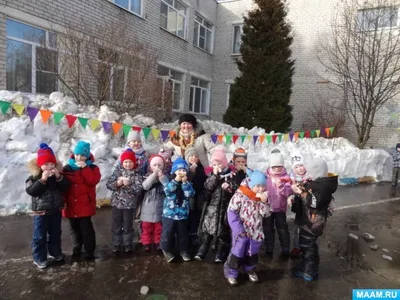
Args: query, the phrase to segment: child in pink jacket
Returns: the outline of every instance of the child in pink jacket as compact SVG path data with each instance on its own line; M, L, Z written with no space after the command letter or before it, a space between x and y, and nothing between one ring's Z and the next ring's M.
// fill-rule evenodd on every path
M263 220L263 226L265 238L266 252L267 255L272 255L274 247L275 237L275 229L276 227L280 242L283 256L290 256L290 234L286 220L287 198L292 194L291 181L284 166L284 158L281 152L277 148L270 153L269 160L270 167L266 170L267 181L267 188L269 203L271 207L271 215Z

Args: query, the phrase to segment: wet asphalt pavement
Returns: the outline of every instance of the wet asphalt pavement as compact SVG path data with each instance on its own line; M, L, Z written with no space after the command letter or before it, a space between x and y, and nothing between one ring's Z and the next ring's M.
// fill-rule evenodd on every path
M240 286L230 288L224 279L222 265L213 264L214 253L210 252L206 262L184 262L180 259L168 264L161 255L144 253L139 245L133 254L114 255L111 250L110 233L111 210L107 208L99 209L97 215L93 218L98 246L95 261L72 260L70 255L71 247L67 221L63 219L63 250L67 257L65 264L55 264L44 270L39 270L32 264L30 245L32 230L32 218L26 215L4 217L0 218L0 299L145 299L153 294L163 295L170 299L345 299L351 299L351 290L357 288L400 288L400 201L385 202L374 205L356 206L360 204L400 196L387 184L372 184L353 187L340 187L335 196L338 207L355 206L337 211L328 221L326 233L320 240L320 252L321 258L320 279L310 283L291 276L290 270L297 260L285 260L279 257L280 248L277 242L273 258L265 257L261 251L258 273L261 283L252 285L244 275L239 278ZM356 259L350 260L346 254L347 238L349 231L359 236L360 254ZM369 232L377 239L371 244L378 244L379 249L374 252L360 236L365 232ZM140 289L144 284L150 288L149 294L145 296L140 294ZM382 258L383 254L390 255L394 261L387 261ZM381 248L387 248L389 253L383 252ZM293 225L289 217L289 227Z

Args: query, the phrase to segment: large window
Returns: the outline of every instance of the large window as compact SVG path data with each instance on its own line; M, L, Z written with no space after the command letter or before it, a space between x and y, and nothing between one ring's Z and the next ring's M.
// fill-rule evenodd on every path
M160 17L160 26L170 32L183 38L185 38L186 20L186 7L182 3L177 0L161 0Z
M123 8L138 15L142 15L142 1L144 0L110 0L110 1Z
M158 76L162 79L163 89L164 91L168 84L168 89L166 90L170 90L172 95L172 109L176 111L181 111L182 93L182 91L183 73L178 72L164 67L159 65L158 70Z
M6 85L8 90L35 93L43 93L48 94L58 90L58 85L57 75L58 69L58 55L55 50L56 46L56 36L54 33L19 22L7 18L6 24L7 42L7 52Z
M196 15L195 19L194 28L194 45L208 52L211 52L212 39L213 33L213 26L208 22L202 18Z
M385 8L364 9L357 11L357 26L362 30L372 30L397 27L398 21L398 8L392 7L383 7Z
M241 24L237 25L234 25L233 28L233 43L232 54L239 54L240 52L241 41L242 31L243 25Z
M209 91L209 82L205 81L192 77L191 81L190 92L190 98L189 111L194 113L207 114L208 114L208 105L210 92Z

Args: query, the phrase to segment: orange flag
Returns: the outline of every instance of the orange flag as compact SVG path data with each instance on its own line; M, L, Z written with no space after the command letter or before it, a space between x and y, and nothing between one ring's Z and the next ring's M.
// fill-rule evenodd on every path
M331 136L330 135L330 128L325 128L326 136L327 137Z
M298 140L299 138L299 132L295 132L293 140Z
M42 121L45 125L47 123L52 113L53 112L51 112L48 110L40 110L40 113L42 117Z
M221 135L218 135L218 142L221 143L223 142L223 137L225 136Z
M265 139L265 135L261 135L260 137L259 135L259 141L261 145L263 143Z
M122 124L120 123L112 123L112 127L115 135L116 134L117 134L122 127Z
M171 130L170 132L169 130L169 134L170 138L171 138L176 134L175 131Z

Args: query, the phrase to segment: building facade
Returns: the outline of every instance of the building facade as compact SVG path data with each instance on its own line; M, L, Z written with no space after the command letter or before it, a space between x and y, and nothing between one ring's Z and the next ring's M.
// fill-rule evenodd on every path
M79 27L83 20L95 29L98 24L110 22L123 18L129 25L130 32L138 41L149 45L160 53L157 74L168 83L172 91L173 111L177 114L189 111L200 118L221 121L229 102L229 89L238 73L235 61L239 56L243 18L254 6L254 0L88 0L84 1L76 0L16 0L10 1L0 0L0 89L15 90L30 93L50 93L59 87L55 74L55 69L38 66L37 61L46 47L58 51L55 42L55 35L71 25ZM322 79L325 71L317 59L318 44L329 34L330 22L334 16L337 5L340 1L324 0L287 0L288 20L292 25L294 40L292 47L293 57L296 61L291 102L293 106L293 119L292 126L294 130L309 129L309 109L324 97L329 97L327 82ZM377 114L377 124L373 130L369 146L386 146L396 142L398 137L397 126L389 125L389 118L391 108L400 111L399 103L391 103L389 107L385 107ZM354 130L350 125L345 131L347 137L355 143Z

